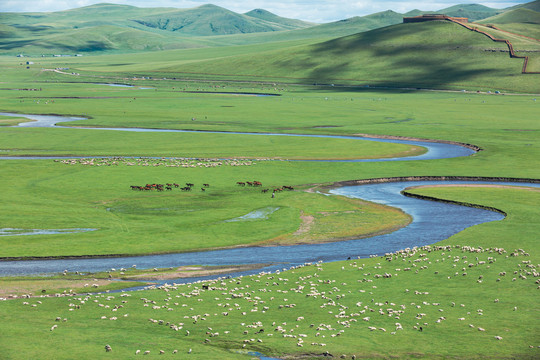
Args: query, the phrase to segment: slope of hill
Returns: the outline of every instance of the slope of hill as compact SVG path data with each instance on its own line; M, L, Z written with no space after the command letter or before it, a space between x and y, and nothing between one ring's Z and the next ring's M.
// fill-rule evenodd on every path
M437 12L451 16L456 17L465 17L469 19L469 21L475 21L489 17L503 12L503 10L491 8L482 5L476 4L461 4L442 9Z
M518 9L510 10L498 15L481 20L479 23L504 24L516 23L531 24L540 24L540 12L525 8L516 8Z
M244 14L245 15L253 18L257 18L268 22L276 24L283 28L292 29L304 28L312 26L317 25L317 24L294 19L290 19L278 16L266 10L262 9L255 9Z
M97 52L155 50L209 46L229 45L221 40L215 41L204 38L209 35L242 34L253 32L273 32L313 26L311 23L283 18L267 12L263 14L253 11L251 15L240 14L212 5L205 5L191 9L161 8L140 8L132 6L109 4L98 4L80 8L50 13L0 13L0 52L7 54L29 53L38 54L45 54L87 52ZM85 43L83 39L94 39Z
M520 8L523 8L533 10L539 12L540 12L540 0L536 0L528 3L516 5L512 7L505 9L506 10L512 10Z
M520 7L512 10L508 10L501 14L481 20L478 23L494 25L498 28L509 32L537 39L540 39L540 12L524 7ZM510 39L514 45L520 46L525 45ZM503 34L502 33L502 37L508 36Z
M162 30L175 31L185 34L201 36L234 34L288 30L296 28L312 26L310 24L299 21L294 22L287 19L280 23L282 18L269 13L265 16L273 20L267 20L261 17L257 17L236 13L214 5L207 4L193 9L177 10L160 14L147 16L134 19L137 23L154 28L158 28Z
M514 87L520 81L530 89L540 90L532 77L524 79L516 76L521 73L522 59L509 59L505 44L495 43L483 35L469 31L453 23L442 21L433 21L428 23L404 24L395 25L307 46L300 46L253 55L224 58L214 61L201 62L161 68L159 72L180 74L185 73L239 78L262 79L277 79L284 81L308 83L367 84L372 86L449 88L477 86L497 88ZM532 83L526 84L529 78Z
M390 10L361 17L355 17L319 25L281 17L259 8L242 15L214 5L204 5L190 9L164 8L140 8L132 6L109 4L98 4L80 8L50 13L0 13L0 54L11 55L22 53L29 55L47 54L132 52L139 51L254 44L272 42L297 42L303 40L308 44L401 23L403 15ZM507 14L500 14L499 18L488 17L496 24L502 23L507 30L538 38L538 28L530 26L537 14L532 11L540 5L539 0L511 8ZM465 16L472 20L497 14L502 11L479 5L466 4L435 11L454 16ZM404 15L414 16L427 12L418 10L413 10Z
M403 15L389 10L361 17L355 17L328 23L318 25L303 29L281 32L244 34L242 35L233 35L218 38L210 37L209 39L236 45L245 44L250 44L266 42L289 41L305 40L306 44L311 43L315 43L335 38L354 34L394 24L402 23L403 19Z
M469 19L469 21L475 21L496 15L503 12L505 10L496 9L477 4L461 4L434 11L424 11L416 9L408 12L403 15L408 16L418 16L424 14L433 14L431 13L443 14L454 17L465 17Z

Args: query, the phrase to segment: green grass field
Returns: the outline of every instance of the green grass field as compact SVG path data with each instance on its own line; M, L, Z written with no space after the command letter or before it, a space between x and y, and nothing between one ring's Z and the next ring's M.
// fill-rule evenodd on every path
M1 201L0 228L41 229L91 228L97 231L69 234L0 237L0 257L51 257L95 255L168 253L248 245L291 244L332 241L391 231L407 224L411 217L398 210L357 200L317 193L318 186L346 180L397 176L448 175L539 178L538 76L520 74L521 61L487 49L500 49L483 37L448 23L392 26L315 45L301 41L138 54L32 59L35 64L25 65L26 58L0 57L0 111L27 114L54 114L87 118L64 124L73 128L25 128L9 127L25 119L15 116L0 116L0 156L92 156L94 160L0 160ZM12 299L0 302L2 359L132 358L138 350L167 358L222 359L255 358L257 353L284 358L319 358L325 353L347 358L539 358L536 285L539 256L537 247L539 191L529 189L436 187L411 190L420 194L499 208L509 214L504 220L471 227L432 247L386 257L313 265L279 273L219 280L210 283L175 286L139 292ZM386 162L281 161L285 159L344 159L404 156L423 152L423 148L352 140L203 133L148 133L76 128L129 127L206 131L347 135L373 134L444 140L476 145L484 150L468 157L437 160ZM1 297L26 294L83 292L95 282L102 292L122 287L105 273L80 275L0 279ZM195 183L193 191L133 191L131 185ZM445 91L369 88L365 84L393 87L431 87ZM269 218L234 222L255 211L267 212ZM260 181L263 187L240 187L237 181ZM273 189L285 185L296 188L270 196ZM97 85L105 82L135 85L130 88ZM178 270L161 268L159 275ZM123 157L103 161L99 156ZM63 73L44 70L60 68Z
M201 284L170 286L151 291L53 298L32 298L2 302L0 307L6 327L0 342L7 358L47 358L99 357L130 358L139 350L156 356L163 349L165 358L185 357L191 349L190 358L250 358L246 351L254 351L268 355L316 358L326 352L335 356L378 358L396 357L401 358L536 358L539 353L535 314L537 310L535 275L538 256L536 247L538 191L501 189L464 189L459 187L415 190L423 194L500 208L510 214L505 220L468 229L435 246L386 257L313 265L286 272L210 282L205 290ZM24 343L29 336L35 339L31 347ZM107 343L113 348L110 354L103 349Z

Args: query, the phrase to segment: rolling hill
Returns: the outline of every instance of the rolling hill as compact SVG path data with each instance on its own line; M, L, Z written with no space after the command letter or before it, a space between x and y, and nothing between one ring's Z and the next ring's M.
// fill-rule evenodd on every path
M178 32L183 34L200 36L238 34L260 32L289 30L308 27L313 25L313 24L295 20L286 19L270 13L254 10L251 14L256 16L250 16L249 13L245 14L239 14L211 4L207 4L193 9L177 10L160 14L152 15L139 18L132 20L142 25L158 29Z
M446 8L435 11L424 11L416 9L408 12L403 15L409 17L432 13L443 14L454 17L465 17L469 19L469 21L475 21L479 20L496 15L505 11L504 9L496 9L481 5L477 4L459 4Z
M504 12L504 10L491 8L489 7L477 4L461 4L439 10L438 13L442 13L454 17L465 17L469 19L469 21L475 21L479 20L496 15L500 13Z
M523 8L533 10L539 12L540 12L540 0L536 0L528 3L516 5L512 7L505 9L508 10L512 10L520 8Z
M535 10L531 7L518 7L513 9L489 18L479 21L480 24L493 25L500 29L510 32L537 39L540 39L540 12ZM509 39L515 44L515 40ZM506 35L502 35L503 38Z
M275 80L289 82L328 84L349 84L387 87L440 88L481 87L496 88L515 87L517 82L524 84L530 80L529 88L540 91L532 76L526 79L515 76L521 73L522 60L508 58L506 44L492 42L489 38L447 21L434 21L424 23L398 24L320 43L263 52L249 56L232 56L209 61L199 61L175 66L155 67L155 74L174 76L203 76L256 80Z
M262 9L257 9L241 14L213 5L208 4L189 9L167 8L140 8L133 6L102 3L70 10L47 13L0 13L0 54L9 55L23 54L32 55L41 55L85 53L130 53L135 52L253 44L273 42L296 42L304 40L306 45L401 23L403 16L414 16L428 12L415 9L403 15L390 10L364 16L358 16L330 23L316 24L281 17ZM528 25L535 22L540 0L503 10L499 10L476 4L457 5L434 12L455 16L464 16L472 20L489 18L494 24L504 24L508 29L524 34L531 32L534 37L539 29Z
M169 49L227 45L222 42L204 39L208 36L270 32L306 28L315 24L296 20L283 18L273 14L255 10L246 14L238 14L214 5L204 5L191 9L161 8L140 8L132 6L111 4L98 4L80 8L50 13L0 13L0 52L7 54L27 53L44 54L115 51L128 52L146 50L164 50Z

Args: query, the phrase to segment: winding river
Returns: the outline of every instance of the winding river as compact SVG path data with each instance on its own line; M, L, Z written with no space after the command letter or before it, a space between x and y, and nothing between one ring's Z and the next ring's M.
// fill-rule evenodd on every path
M485 222L501 220L505 217L498 212L444 203L421 200L403 196L400 192L407 187L425 185L466 183L489 184L488 182L426 181L402 181L343 187L329 191L333 194L355 197L400 208L414 218L411 224L392 233L363 239L317 244L288 246L283 252L283 246L249 247L210 251L131 257L18 261L0 261L0 276L58 273L64 271L96 272L135 265L140 269L158 267L162 268L198 264L196 265L271 264L263 269L235 273L231 276L246 275L266 271L274 271L288 268L310 262L344 260L348 258L363 258L373 255L380 255L409 247L428 245L445 239L468 227ZM418 156L406 158L359 160L346 161L393 161L437 159L471 155L473 150L457 145L415 141L397 140L388 140L347 136L302 135L290 134L250 134L255 135L329 137L375 141L385 141L423 146L428 149L427 153ZM0 113L0 115L24 116L38 121L20 124L25 127L32 126L51 127L60 122L77 120L81 118L62 118L54 116L27 115ZM171 130L110 128L98 130L180 132L182 130ZM540 184L501 182L496 182L500 185L510 185L540 187ZM177 283L197 281L210 278L210 277L173 280ZM2 159L30 159L27 157L2 157Z

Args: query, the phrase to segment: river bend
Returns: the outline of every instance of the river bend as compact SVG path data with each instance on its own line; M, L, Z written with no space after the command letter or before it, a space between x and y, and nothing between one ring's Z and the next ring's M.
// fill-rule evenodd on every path
M288 246L285 252L283 246L247 247L210 251L130 257L77 259L34 260L28 261L0 261L0 276L7 276L58 273L64 271L94 272L136 265L138 269L174 267L190 265L227 265L265 263L271 265L266 268L232 274L232 276L245 275L266 271L273 271L303 264L308 262L344 260L348 258L363 258L373 255L380 255L406 248L433 244L449 237L470 226L491 221L502 220L504 216L497 212L445 203L422 200L403 196L400 191L411 186L445 184L491 184L486 182L428 181L404 181L343 187L331 190L331 194L349 196L400 208L414 218L411 224L392 233L368 238L329 243ZM263 136L292 136L325 137L401 143L426 147L429 151L422 155L404 158L359 160L345 160L348 161L393 161L438 159L472 155L473 150L458 145L416 141L379 139L347 136L335 136L284 134L233 133ZM28 115L0 113L2 115L23 116L37 121L21 124L22 127L58 127L57 123L83 119L52 116ZM118 128L88 128L88 130L102 130L152 132L186 132L181 130ZM498 182L494 184L539 187L540 184ZM176 279L176 283L203 280L211 277ZM3 159L29 159L29 157L3 157Z

